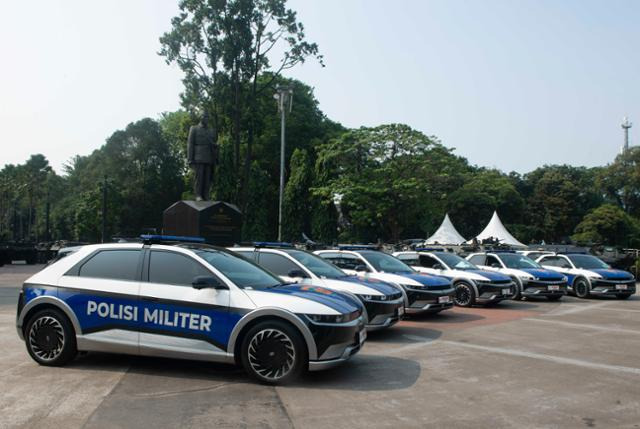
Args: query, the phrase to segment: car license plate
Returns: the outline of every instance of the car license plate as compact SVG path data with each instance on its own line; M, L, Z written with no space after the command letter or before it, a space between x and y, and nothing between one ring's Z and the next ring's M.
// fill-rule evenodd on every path
M549 291L556 291L560 289L560 286L558 285L549 285L548 288Z
M367 333L366 329L364 329L359 332L359 343L361 344L365 341L367 337Z
M503 295L509 295L511 294L511 290L510 288L508 289L503 289L502 292Z
M400 306L399 308L398 306L397 312L398 316L400 316L404 315L405 311L404 306Z
M616 289L619 290L625 290L629 287L625 284L619 284L621 285L616 285Z
M446 303L450 302L450 297L448 296L442 296L438 298L438 302L441 303Z

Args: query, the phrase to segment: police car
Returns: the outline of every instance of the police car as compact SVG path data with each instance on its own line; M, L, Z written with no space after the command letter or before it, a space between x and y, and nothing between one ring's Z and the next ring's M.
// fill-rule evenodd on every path
M502 274L483 270L457 255L453 253L438 250L422 249L415 251L395 252L394 256L412 266L419 272L443 276L451 279L455 289L455 295L454 300L457 306L469 307L475 304L485 304L496 303L509 298L514 292L514 285L511 278Z
M256 243L257 247L234 247L228 249L247 257L288 282L295 282L300 284L318 286L353 294L361 300L365 310L364 314L367 331L384 329L393 325L404 315L404 302L402 293L399 288L375 279L360 279L356 276L348 275L334 265L312 253L293 248L291 244L281 243Z
M314 253L331 262L345 272L367 280L378 280L400 286L403 291L405 309L406 313L436 313L453 308L453 289L450 280L442 277L420 274L401 261L388 254L365 247L351 246L344 246L335 250L321 250Z
M621 270L614 269L594 255L575 253L567 254L559 254L543 255L536 261L545 268L564 274L568 279L568 291L580 298L587 298L592 295L603 296L614 296L620 299L627 299L636 292L635 278L631 273Z
M556 271L545 269L536 262L524 255L511 251L497 251L495 252L475 253L467 256L467 260L485 270L496 271L511 277L515 285L515 292L511 298L518 300L524 297L545 297L549 300L556 301L566 294L567 286L567 277Z
M280 279L253 263L227 250L207 245L194 238L148 236L140 243L87 245L40 271L25 282L18 301L17 330L32 358L41 365L59 366L71 361L78 351L97 351L180 358L241 364L251 376L264 383L282 383L292 380L304 369L319 370L344 362L361 349L366 336L362 303L353 297L324 288L307 285L284 284Z

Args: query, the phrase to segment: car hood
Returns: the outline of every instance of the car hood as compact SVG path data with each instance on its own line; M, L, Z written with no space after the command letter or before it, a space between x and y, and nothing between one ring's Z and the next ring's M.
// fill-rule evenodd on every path
M393 275L395 275L402 278L411 280L423 286L447 286L451 284L450 280L444 277L434 275L419 273L397 273ZM402 284L410 284L406 280Z
M468 273L472 273L486 278L487 279L491 281L500 281L511 280L511 278L507 275L495 272L482 270L466 270L463 272Z
M352 296L322 287L310 285L294 284L288 284L269 289L256 290L250 289L243 289L258 307L262 307L269 306L283 308L295 313L318 314L349 314L357 310L362 311L362 305L358 299Z
M373 278L366 279L360 278L356 276L349 276L338 279L332 280L332 282L336 281L347 282L353 284L357 284L369 289L371 289L377 292L382 295L393 295L397 293L398 289L394 286L390 284L377 279L371 279ZM362 292L366 294L370 294L372 293Z
M609 280L632 280L634 276L630 273L622 270L612 269L589 269L588 271L594 272L599 275L603 278Z
M552 280L556 279L560 280L563 276L563 275L555 271L536 268L524 268L519 270L538 278L542 280Z

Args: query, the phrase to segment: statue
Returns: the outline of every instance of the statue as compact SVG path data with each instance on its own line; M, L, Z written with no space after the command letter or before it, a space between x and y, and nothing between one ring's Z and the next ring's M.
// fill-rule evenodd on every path
M215 131L208 127L209 116L205 109L199 124L190 128L188 138L188 152L187 156L189 165L195 172L194 193L197 201L208 200L213 177L213 170L214 166L217 162L218 148L216 141Z

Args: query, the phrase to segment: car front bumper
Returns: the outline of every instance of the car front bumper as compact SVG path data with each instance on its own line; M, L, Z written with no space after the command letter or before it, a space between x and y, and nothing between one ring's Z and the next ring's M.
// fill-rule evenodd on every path
M603 296L609 295L610 296L614 296L620 294L634 294L636 291L636 284L635 280L610 280L598 279L596 280L591 280L591 288L590 293L594 295Z
M488 303L497 302L508 299L512 296L515 291L515 285L511 283L489 284L491 283L477 283L477 286L479 294L476 300L479 303L487 304Z
M455 288L437 289L425 289L419 290L407 288L406 289L409 305L404 307L407 314L429 313L436 312L453 308L454 302Z
M404 313L404 302L403 298L392 301L364 301L364 305L368 316L368 321L365 328L369 331L380 330L392 326L400 320Z
M348 323L338 324L309 323L308 326L315 341L319 357L317 360L309 361L309 371L315 371L330 368L340 364L346 361L352 356L359 352L363 345L367 335L367 331L365 324L364 317L361 316L357 319Z
M567 291L567 283L559 281L551 281L547 282L537 281L529 281L523 283L523 288L522 295L526 297L535 297L537 296L542 297L553 296L566 295Z

